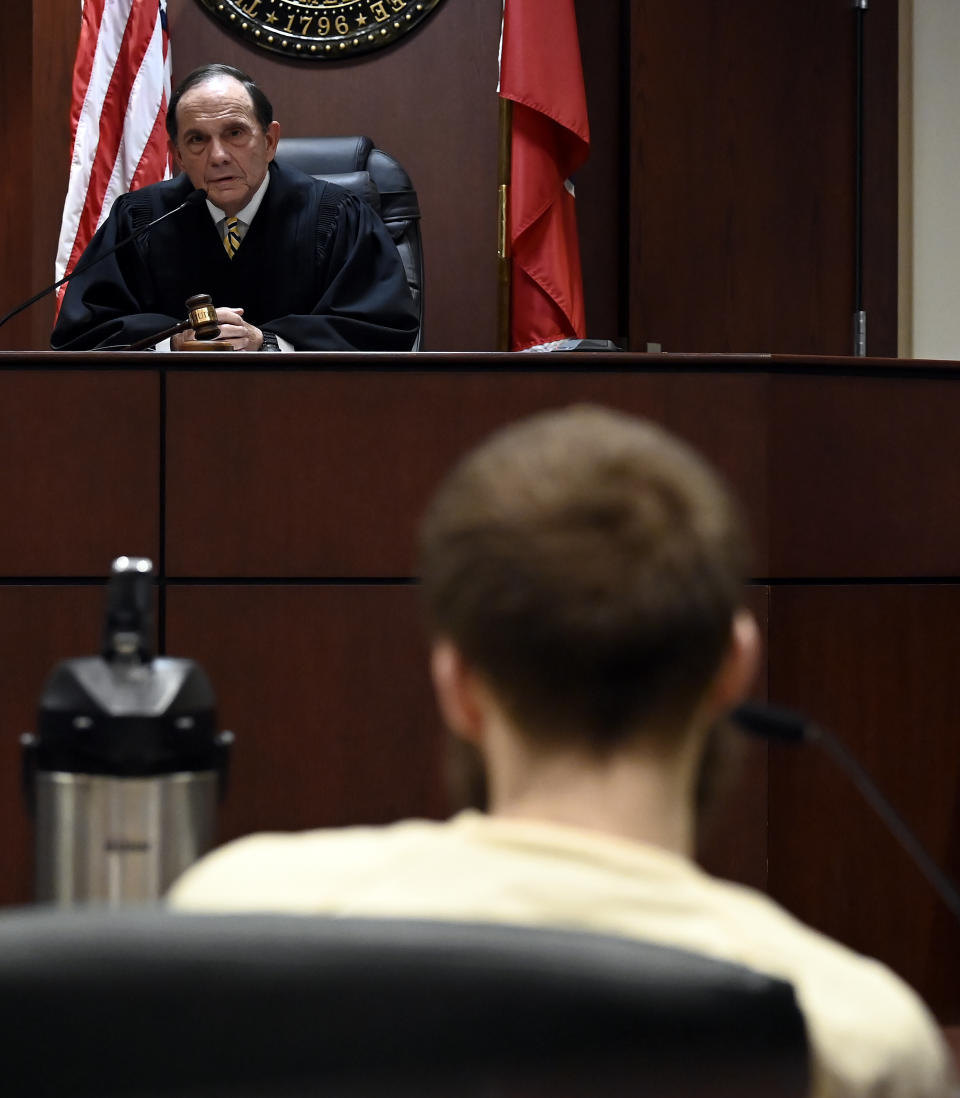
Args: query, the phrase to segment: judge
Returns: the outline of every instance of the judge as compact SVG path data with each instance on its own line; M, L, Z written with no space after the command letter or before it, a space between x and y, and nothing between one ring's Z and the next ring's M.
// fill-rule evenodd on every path
M338 186L320 181L274 161L280 128L268 98L245 73L224 64L211 64L191 72L172 95L166 121L171 151L182 175L120 196L80 260L85 265L128 235L181 205L196 189L206 190L206 201L195 201L70 281L50 343L56 351L120 347L170 327L185 316L184 300L198 293L210 294L216 306L222 339L238 350L410 350L419 323L399 254L383 223L366 203ZM170 349L178 350L194 333L187 331L171 338Z

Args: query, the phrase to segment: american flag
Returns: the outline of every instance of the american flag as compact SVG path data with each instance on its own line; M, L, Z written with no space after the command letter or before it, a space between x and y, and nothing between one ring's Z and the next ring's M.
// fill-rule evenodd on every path
M166 106L170 96L171 62L167 24L167 0L82 0L81 27L73 80L71 115L72 142L70 175L56 263L56 279L62 278L74 266L119 194L171 176L171 167L165 132Z

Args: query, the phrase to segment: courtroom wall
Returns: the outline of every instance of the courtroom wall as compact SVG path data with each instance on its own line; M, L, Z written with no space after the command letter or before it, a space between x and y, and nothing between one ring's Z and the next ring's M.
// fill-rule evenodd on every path
M670 351L851 354L854 309L856 40L857 13L849 0L738 0L734 3L711 0L631 0L630 121L629 321L632 347L641 351L650 342ZM897 0L873 0L864 18L864 303L868 316L868 355L897 354Z

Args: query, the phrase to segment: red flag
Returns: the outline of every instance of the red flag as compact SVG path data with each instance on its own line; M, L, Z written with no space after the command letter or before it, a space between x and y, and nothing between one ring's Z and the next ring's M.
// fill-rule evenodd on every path
M513 102L512 117L510 208L510 235L513 259L511 349L520 350L559 339L585 337L585 315L573 188L568 178L586 160L589 149L589 131L574 0L504 0L499 93Z
M167 29L167 0L82 0L81 30L74 70L71 115L72 142L70 175L56 263L57 280L74 266L119 194L171 176L171 167L165 132L166 107L170 94L171 62Z

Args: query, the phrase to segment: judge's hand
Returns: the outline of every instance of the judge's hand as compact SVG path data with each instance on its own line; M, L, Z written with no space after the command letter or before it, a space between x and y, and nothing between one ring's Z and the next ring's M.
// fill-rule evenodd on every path
M263 336L260 329L244 321L242 308L217 307L216 312L221 334L217 341L229 342L235 350L248 351L259 351L263 344ZM182 350L184 342L196 339L195 333L191 328L171 338L171 350Z

